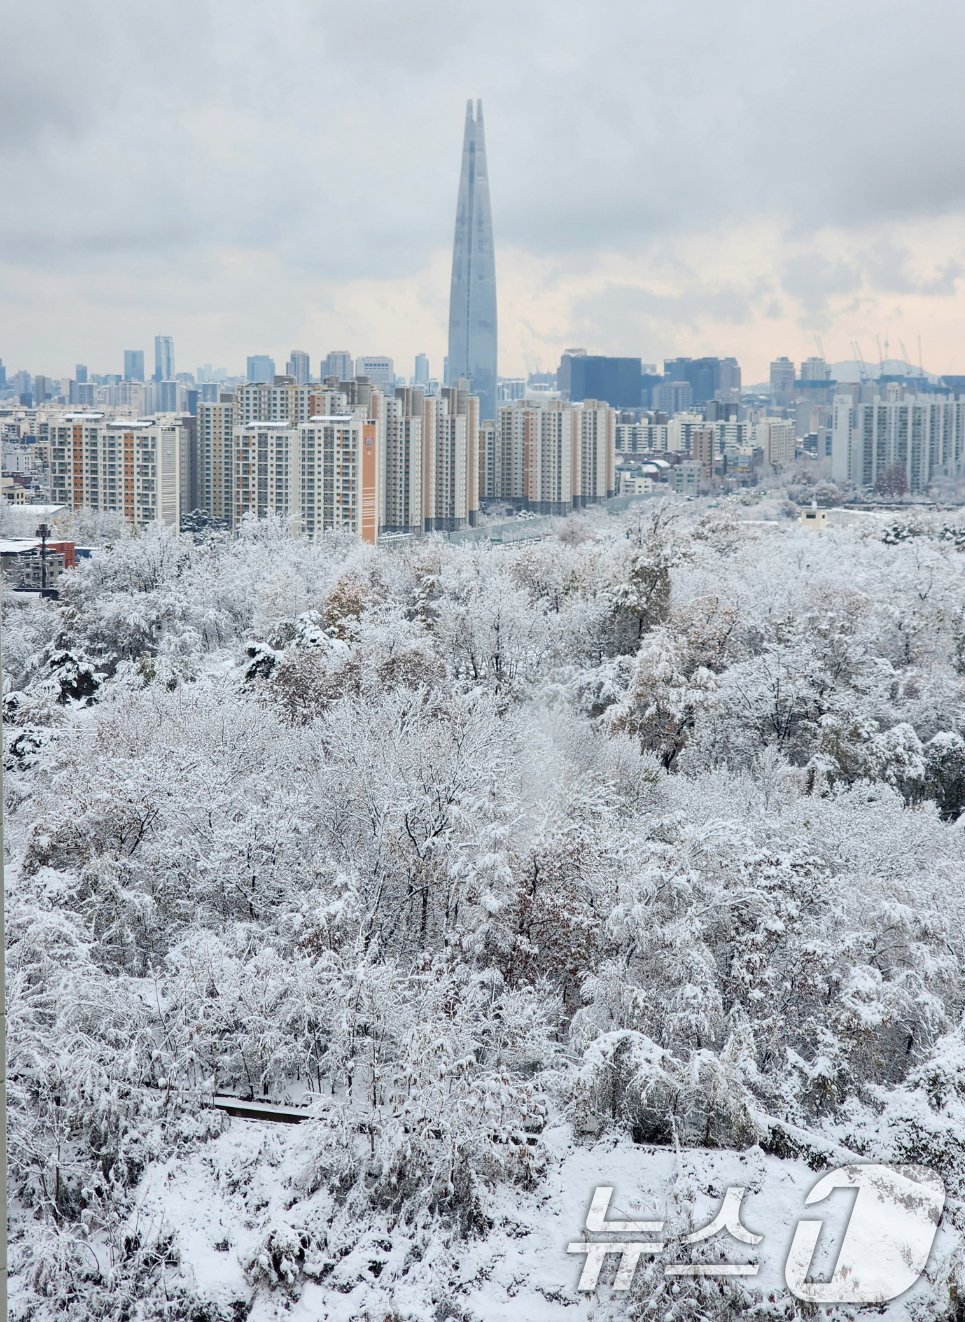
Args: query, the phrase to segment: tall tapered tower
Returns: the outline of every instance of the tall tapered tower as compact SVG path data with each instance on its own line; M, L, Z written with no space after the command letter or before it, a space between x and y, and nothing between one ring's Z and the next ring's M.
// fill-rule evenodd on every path
M467 107L453 251L448 342L448 383L454 385L462 378L470 380L472 392L480 397L480 418L493 420L496 416L497 344L496 288L492 220L483 120L482 101L477 101L473 116L473 103L469 100Z

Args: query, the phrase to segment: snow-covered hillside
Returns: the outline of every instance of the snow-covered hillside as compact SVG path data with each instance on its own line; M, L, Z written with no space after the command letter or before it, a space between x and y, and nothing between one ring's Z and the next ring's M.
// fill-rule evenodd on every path
M877 521L811 534L790 521L744 524L728 510L649 504L639 513L568 520L554 539L512 546L455 546L438 539L378 551L338 538L311 545L268 523L196 544L160 531L124 539L71 575L57 604L7 597L4 638L13 1317L127 1319L550 1320L852 1317L850 1305L816 1312L786 1289L783 1260L807 1193L823 1172L851 1161L923 1165L941 1177L949 1197L924 1279L882 1314L895 1322L961 1319L965 1135L965 537L937 515L897 529ZM755 1278L670 1275L681 1245L641 1259L630 1291L579 1291L585 1219L596 1187L614 1186L612 1217L663 1221L673 1241L711 1221L731 1185L746 1189L741 1218L760 1244L699 1242L697 1258L709 1268L734 1249L760 1265ZM294 1126L230 1117L210 1104L216 1094L306 1107L311 1117Z

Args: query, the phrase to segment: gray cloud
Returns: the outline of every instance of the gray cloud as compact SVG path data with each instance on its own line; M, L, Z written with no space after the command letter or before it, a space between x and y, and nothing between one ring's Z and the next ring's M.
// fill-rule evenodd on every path
M591 9L573 2L374 0L364 6L313 0L278 0L268 7L217 0L171 0L155 6L112 0L78 6L71 0L11 0L4 26L8 54L0 84L0 168L19 203L0 212L0 254L17 274L85 271L110 291L120 260L145 301L159 297L152 273L160 265L183 300L198 299L187 272L205 269L204 297L232 301L218 278L239 280L234 259L257 265L269 252L279 264L278 300L291 310L299 294L321 310L333 286L359 279L417 278L451 238L464 98L484 97L498 248L552 260L570 274L590 269L598 252L659 255L664 277L676 271L678 239L771 219L805 248L817 228L883 226L856 276L853 262L820 252L796 256L783 268L782 289L816 325L832 295L850 292L860 278L885 290L938 296L952 291L961 270L956 256L937 254L926 275L889 249L888 224L965 209L965 83L959 76L965 9L951 0L924 0L914 11L869 0L779 7L768 1L603 0ZM655 294L633 296L633 318L745 321L763 292L745 281L701 285L685 275L675 308ZM600 290L598 307L619 316L620 295ZM589 330L600 319L589 296L579 315ZM51 327L51 352L63 353L66 335Z

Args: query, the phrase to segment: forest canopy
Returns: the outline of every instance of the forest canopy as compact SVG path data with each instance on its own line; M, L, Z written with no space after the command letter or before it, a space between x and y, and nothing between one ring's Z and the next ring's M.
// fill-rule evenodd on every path
M954 1220L965 1196L965 533L938 515L804 531L796 522L742 523L731 511L653 502L623 517L568 518L551 537L513 545L455 544L438 537L376 550L338 536L312 543L273 523L248 521L237 536L124 535L62 578L58 602L5 593L4 676L12 1297L19 1317L232 1319L274 1316L312 1287L349 1295L354 1245L379 1261L380 1317L477 1318L454 1299L467 1288L461 1246L511 1237L514 1202L537 1195L565 1144L711 1153L722 1149L821 1166L838 1154L928 1165L944 1179ZM190 1163L233 1196L238 1223L210 1235L218 1271L198 1272L175 1192ZM638 1302L657 1297L663 1319L793 1316L786 1298L749 1307L741 1284L674 1295L663 1277L642 1277ZM257 1168L233 1165L238 1124L207 1103L223 1095L309 1107L312 1119L259 1140ZM918 1317L950 1320L965 1287L961 1257L933 1263Z

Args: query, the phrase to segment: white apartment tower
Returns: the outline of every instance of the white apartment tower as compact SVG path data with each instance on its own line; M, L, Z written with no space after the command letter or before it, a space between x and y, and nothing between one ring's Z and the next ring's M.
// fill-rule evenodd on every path
M380 485L382 496L381 526L385 531L419 534L425 529L424 491L425 433L426 417L425 398L421 391L406 388L397 390L394 396L379 396L380 453Z
M49 425L48 440L50 451L50 496L54 503L122 515L138 528L159 522L176 529L181 524L182 458L187 444L187 428L179 419L109 420L98 414L69 414Z
M564 514L576 507L599 501L614 493L616 427L614 409L593 399L577 404L556 400L523 400L500 407L495 427L483 430L480 460L480 480L483 496L492 499L503 499L544 514Z
M202 402L198 405L197 426L197 455L196 488L199 507L214 518L230 524L233 517L233 469L232 446L236 412L233 396L228 395L216 402Z
M235 427L233 442L233 520L236 525L248 514L261 518L277 516L311 537L334 531L348 532L374 544L377 538L379 505L377 425L356 415L317 416L295 427L284 421L258 422Z
M965 477L965 401L921 396L901 397L900 387L888 385L883 398L856 404L847 396L837 396L834 401L832 429L832 476L839 481L850 481L867 490L885 486L890 491L923 492L933 479L942 477L954 479Z
M476 524L479 501L479 399L460 386L443 387L440 396L425 397L423 435L423 504L425 531L451 531Z

